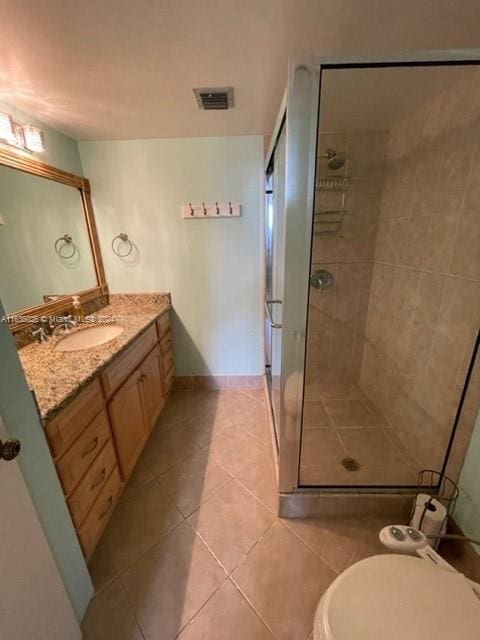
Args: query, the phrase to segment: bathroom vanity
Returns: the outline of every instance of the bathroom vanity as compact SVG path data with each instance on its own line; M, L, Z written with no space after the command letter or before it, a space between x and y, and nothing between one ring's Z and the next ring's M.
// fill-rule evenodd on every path
M41 344L33 343L20 349L19 354L30 385L35 394L48 442L70 513L86 558L90 558L102 534L125 484L132 473L156 421L162 410L173 383L174 361L170 321L170 305L168 295L111 296L113 302L88 319L91 323L114 320L124 329L120 335L99 346L67 352L56 349L62 338ZM72 336L89 329L75 328ZM56 372L50 378L47 372Z

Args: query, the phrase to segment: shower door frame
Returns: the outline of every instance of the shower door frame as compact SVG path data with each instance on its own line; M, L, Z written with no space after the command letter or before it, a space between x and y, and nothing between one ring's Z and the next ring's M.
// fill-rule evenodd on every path
M268 165L281 124L285 118L286 136L285 224L285 276L282 325L283 329L280 420L277 429L279 440L279 494L318 492L342 494L386 494L413 493L417 487L385 486L329 486L304 487L299 485L299 473L303 416L306 340L308 319L309 279L311 264L317 141L320 112L320 82L322 69L353 67L452 64L480 64L480 49L459 50L429 50L387 54L328 56L314 54L308 59L289 61L287 89L276 123L266 161ZM459 405L444 463L444 471L448 472L451 461L449 457L473 366L475 351Z

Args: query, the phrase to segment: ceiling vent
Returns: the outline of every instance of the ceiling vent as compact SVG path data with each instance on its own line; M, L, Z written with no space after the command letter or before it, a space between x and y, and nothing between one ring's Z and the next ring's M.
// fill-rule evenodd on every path
M224 87L220 88L198 88L193 90L198 104L199 108L205 110L225 110L234 107L234 100L233 87Z

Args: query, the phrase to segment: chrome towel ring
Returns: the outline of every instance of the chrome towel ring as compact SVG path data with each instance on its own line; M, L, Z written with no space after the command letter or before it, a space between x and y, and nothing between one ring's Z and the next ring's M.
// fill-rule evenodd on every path
M67 259L71 258L76 254L77 248L70 234L66 234L55 241L54 246L56 253L63 259ZM70 246L72 250L71 253L66 254L61 250L66 246Z
M116 235L113 239L111 244L112 250L117 257L124 258L130 256L133 250L134 246L132 242L129 238L127 234L122 232ZM117 241L121 242L128 245L128 250L124 252L119 251L119 245Z

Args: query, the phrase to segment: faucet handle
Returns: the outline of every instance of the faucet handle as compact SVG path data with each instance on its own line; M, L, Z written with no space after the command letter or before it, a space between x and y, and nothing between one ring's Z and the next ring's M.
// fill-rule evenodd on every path
M47 342L48 340L48 335L46 331L45 330L44 326L41 326L37 329L31 331L33 337L37 337L38 335L39 342Z

